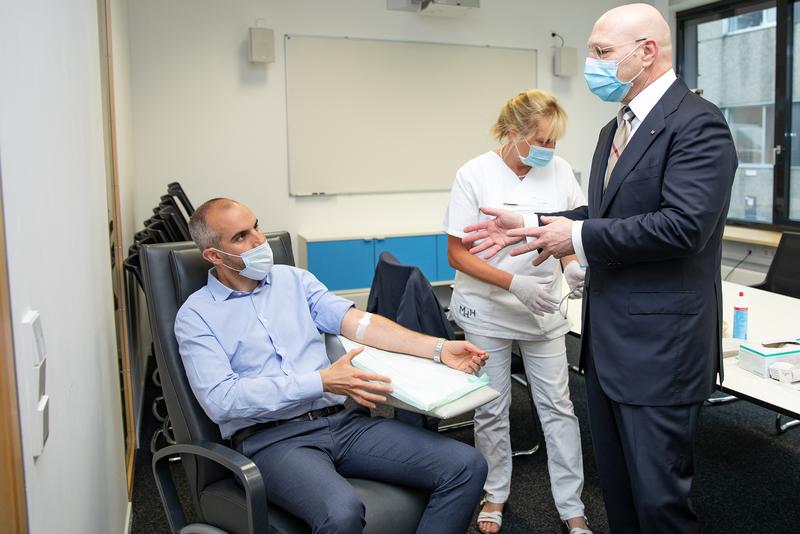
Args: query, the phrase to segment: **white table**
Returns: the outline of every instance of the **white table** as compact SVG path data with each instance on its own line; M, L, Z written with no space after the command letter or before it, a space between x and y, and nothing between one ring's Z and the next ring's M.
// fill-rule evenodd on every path
M732 330L733 307L738 297L738 292L743 290L749 307L748 328L748 337L754 340L758 339L763 340L781 338L794 339L800 336L800 299L788 297L723 281L723 319L727 322L729 330ZM740 368L735 357L724 358L724 383L716 385L721 391L749 401L790 417L800 419L800 391L793 386L770 379L761 378ZM572 333L579 336L581 332L581 300L571 300L568 305L567 314Z

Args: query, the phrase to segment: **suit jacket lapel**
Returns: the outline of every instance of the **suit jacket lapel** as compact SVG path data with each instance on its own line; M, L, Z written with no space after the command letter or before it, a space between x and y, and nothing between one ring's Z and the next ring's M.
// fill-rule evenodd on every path
M602 217L623 181L638 162L654 140L664 128L664 115L660 101L647 115L627 144L615 166L609 179L608 186L603 194L599 214Z
M598 217L603 193L603 184L613 137L616 130L616 119L613 119L601 130L596 151L594 156L590 175L588 195L589 195L589 217Z
M674 112L688 91L688 88L682 80L677 79L647 115L629 141L616 164L609 179L608 185L602 196L602 201L597 216L602 217L608 209L611 202L625 179L660 133L665 128L665 117Z

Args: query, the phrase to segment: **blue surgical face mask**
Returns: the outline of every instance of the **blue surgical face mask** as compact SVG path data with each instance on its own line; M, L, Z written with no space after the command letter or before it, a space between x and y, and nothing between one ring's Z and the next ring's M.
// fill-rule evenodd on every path
M524 164L533 168L542 168L546 166L551 162L554 155L554 149L528 144L526 139L526 143L529 147L529 151L528 155L524 157L519 153L519 149L517 148L520 160Z
M585 65L584 74L585 79L590 91L603 100L609 102L618 102L624 99L630 90L635 79L644 71L644 66L636 76L627 82L622 82L617 76L618 69L619 65L631 57L636 50L640 47L642 43L640 43L620 60L604 60L595 58L587 57Z
M229 269L237 272L244 277L257 281L263 280L269 273L273 265L273 253L267 241L239 255L229 253L215 248L212 249L229 256L240 257L244 263L244 269L235 269L223 263L222 265Z

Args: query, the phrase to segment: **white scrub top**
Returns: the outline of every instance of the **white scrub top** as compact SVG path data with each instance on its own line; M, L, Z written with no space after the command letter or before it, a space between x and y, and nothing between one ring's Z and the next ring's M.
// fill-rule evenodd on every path
M586 199L575 178L569 163L557 156L544 168L531 169L523 179L518 178L495 151L490 151L467 162L458 171L451 191L450 202L444 218L443 230L450 235L460 238L464 236L463 227L492 218L481 213L479 207L491 207L527 213L545 213L572 209L586 204ZM537 317L509 291L481 281L459 271L456 275L455 286L450 308L454 321L467 332L492 337L525 340L551 339L564 335L570 327L559 311ZM515 274L536 276L543 284L548 284L550 293L560 300L562 279L559 261L552 256L537 268L531 264L537 253L530 253L515 257L510 256L511 247L507 247L485 262L499 269Z

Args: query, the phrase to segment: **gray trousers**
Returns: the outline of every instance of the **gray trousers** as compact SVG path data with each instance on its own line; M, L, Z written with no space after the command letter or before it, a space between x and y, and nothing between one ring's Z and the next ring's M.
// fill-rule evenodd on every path
M466 532L479 499L487 470L486 462L476 449L460 442L390 419L369 417L365 408L352 408L329 417L310 421L289 422L257 433L240 444L240 451L254 461L267 481L268 499L309 524L313 532L350 534L362 532L364 525L364 505L345 477L365 478L423 489L430 492L429 502L416 532L434 534Z

